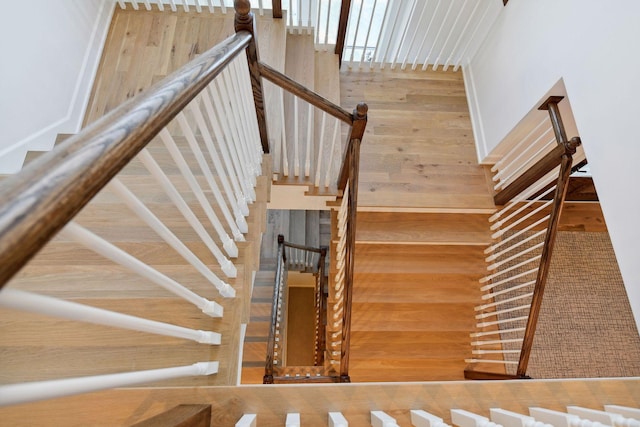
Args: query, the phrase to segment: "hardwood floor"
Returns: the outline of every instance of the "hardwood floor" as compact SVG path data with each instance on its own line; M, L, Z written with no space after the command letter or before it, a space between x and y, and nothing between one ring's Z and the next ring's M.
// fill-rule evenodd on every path
M361 150L360 179L358 201L360 210L383 209L387 211L401 210L458 209L486 212L494 207L489 193L483 169L477 162L473 136L461 73L378 70L373 71L352 69L341 71L341 100L344 107L350 110L361 100L369 105L369 119Z

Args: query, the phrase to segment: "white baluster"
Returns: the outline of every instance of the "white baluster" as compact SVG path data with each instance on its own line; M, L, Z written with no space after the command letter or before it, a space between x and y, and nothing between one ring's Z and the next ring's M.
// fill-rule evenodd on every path
M391 63L391 70L395 69L396 63L400 54L400 52L405 46L405 41L410 26L411 18L415 15L415 11L417 6L417 0L413 0L412 3L410 12L406 23L403 30L398 47ZM413 41L406 46L407 50L407 56L411 47ZM418 32L414 30L413 38L415 38L415 33Z
M147 11L151 10L151 6L149 0L144 0L144 4Z
M311 154L313 150L314 134L314 110L313 105L309 103L307 111L307 134L305 162L305 177L310 177L311 161Z
M179 210L187 221L214 256L221 253L216 244L206 230L199 220L184 200L178 191L145 148L139 153L138 157L147 169L160 185L170 199ZM223 296L227 297L231 297L235 296L235 290L228 284L221 282L220 287L216 286Z
M612 413L575 406L568 406L567 409L568 413L578 416L583 419L586 419L594 422L598 422L616 427L640 427L640 420L625 417L619 414Z
M371 427L399 427L395 419L382 411L371 411Z
M422 52L424 46L428 37L430 30L437 15L441 4L441 0L438 0L426 30L423 37L422 41L412 64L411 70L415 70L417 68L419 57L419 53Z
M13 289L4 289L0 295L0 307L24 311L66 319L107 326L191 340L200 343L214 345L220 345L221 335L215 332L192 329L124 314L51 297Z
M474 2L475 4L473 9L469 15L465 24L462 30L459 34L457 40L448 57L443 67L443 71L447 71L456 52L462 41L467 33L466 32L471 22L472 22L476 12L481 2Z
M281 110L280 115L281 119L282 139L282 172L286 178L290 173L289 169L288 154L288 146L286 134L286 124L284 104L284 90L280 87L280 104Z
M124 0L118 0L118 3L121 9L126 9L126 6Z
M482 27L482 23L486 17L487 13L492 6L491 2L486 2L486 6L483 13L481 17L478 21L473 31L467 40L466 44L458 58L455 64L453 71L456 72L459 68L462 65L460 61L464 58L466 53L472 42L475 38L476 32L477 34L478 29Z
M320 185L320 180L322 165L322 160L324 157L324 146L325 132L327 112L322 112L322 118L321 122L318 152L316 165L317 163L316 172L314 178L314 185L319 188Z
M524 415L510 411L505 410L498 408L490 408L490 414L491 420L506 427L553 427L552 425L543 423L535 420L533 417Z
M378 0L374 0L374 2L371 14L367 28L367 32L363 49L363 52L360 59L359 64L359 68L362 68L364 58L365 58L368 47L369 40L371 33L371 29L376 10L377 4L378 4Z
M215 13L215 8L214 1L212 0L208 0L208 5L210 14L211 13ZM159 0L161 1L163 0Z
M496 281L482 287L481 286L481 291L485 292L486 291L494 288L500 285L511 282L522 277L528 276L528 275L537 273L539 267L534 268L504 279L499 281ZM494 295L498 295L497 291Z
M412 34L411 39L405 53L404 58L402 62L401 69L405 70L407 65L408 59L410 54L413 49L415 41L419 31L413 31ZM423 22L425 13L428 8L429 0L425 0L421 11L420 16L417 22L421 24ZM417 55L420 53L418 52L415 54ZM413 16L413 11L412 14Z
M138 384L191 376L211 375L218 372L218 362L200 362L193 365L133 372L56 380L32 382L0 386L0 406L12 405L37 401L114 388L130 386Z
M225 284L174 234L123 184L118 178L114 178L109 184L112 191L134 212L175 250L211 283L218 288L225 290ZM235 290L231 289L231 296L235 296Z
M225 0L220 0L221 9L223 14L225 14L227 13L226 4Z
M300 173L299 145L300 138L299 133L299 116L298 97L294 95L294 134L293 138L294 150L294 176L298 177Z
M446 22L447 21L453 6L455 2L450 0L449 5L447 9L444 17L441 22L439 29L432 43L428 53L423 63L422 70L425 71L428 66L429 60L437 44L441 34Z
M520 263L510 266L504 269L480 279L480 283L484 283L490 280L509 272L517 269L530 263L537 261L541 258L541 254L533 257L520 262Z
M462 427L502 427L498 424L492 422L487 418L465 410L457 409L451 409L451 415L452 423L457 426Z
M60 232L59 234L66 237L111 260L114 262L130 269L137 274L151 281L184 299L199 308L206 314L213 317L222 317L223 312L223 308L215 302L206 299L196 294L167 276L163 274L114 245L110 243L73 222L69 222ZM225 284L227 286L232 289L229 285Z
M218 148L222 156L222 160L227 171L225 175L229 180L235 196L235 203L236 209L243 216L249 215L249 207L242 188L242 173L238 171L232 159L228 145L228 141L220 121L214 108L208 91L201 91L201 99L207 113L207 117L215 135ZM217 150L208 146L212 158L217 158ZM239 220L236 217L236 222Z
M175 12L177 11L177 6L176 8L175 0L169 0L170 2L170 6L172 11Z
M375 61L376 61L378 50L378 48L381 44L381 39L383 32L382 30L387 20L388 12L391 8L389 6L390 2L385 2L385 8L382 21L381 22L381 28L375 45L373 54L372 55L372 59L369 66L371 70L372 69ZM382 61L378 62L382 62L385 58L383 56Z
M330 180L332 176L332 171L334 168L334 161L333 159L336 148L337 142L339 139L340 121L337 119L335 119L334 131L333 134L331 150L329 155L329 159L327 164L325 182L325 187L329 188Z
M504 319L500 320L484 322L481 322L477 323L477 327L480 329L488 326L492 326L496 325L509 323L521 321L526 321L528 318L528 316L520 316L520 317Z
M463 0L463 4L459 7L458 12L455 19L453 24L449 28L449 32L437 57L433 64L433 71L436 71L440 62L440 59L443 53L445 53L447 45L448 45L451 38L454 33L460 19L466 6L467 0Z
M410 412L412 425L416 427L449 427L448 424L444 423L443 419L427 412L423 410L411 410Z
M540 422L551 424L555 427L605 427L604 424L583 419L577 416L553 410L536 407L529 408L530 415Z
M183 112L180 112L177 117L178 122L185 136L193 154L202 172L217 203L218 207L221 211L236 241L245 241L244 237L242 233L248 232L248 227L241 231L233 218L225 200L220 190L215 177L211 171L193 132L190 127ZM223 247L230 257L237 257L238 253L238 248L221 226L221 229L216 229L220 238L224 243Z
M388 40L385 46L384 52L379 62L380 62L380 69L384 69L387 56L389 49L391 45L390 40ZM401 13L400 7L396 13L391 30L390 34L390 38L391 40L393 34L395 34L395 30L399 20ZM355 40L354 42L353 46L354 44L355 46ZM382 30L381 33L382 35Z
M244 414L240 420L235 424L235 427L256 427L257 425L257 418L256 414Z
M331 11L332 1L334 0L329 0L327 12L327 18L325 28L325 38L324 40L325 50L328 43L329 23L331 19Z
M548 132L552 130L552 127L548 126L549 123L547 116L543 116L542 120L518 142L515 147L508 152L491 167L491 172L500 174L500 170L507 166L509 163L513 163L515 159L520 158L529 147L529 138L533 135L543 126L548 125L547 129L541 136L548 134ZM513 156L517 156L512 161Z
M636 420L640 420L640 409L616 405L603 405L606 412L617 414L621 415L627 418L632 418Z
M364 8L364 2L360 2L360 6L356 20L355 19L356 25L355 32L349 62L349 68L351 68L351 64L353 63L355 48L357 44L357 42L359 31L362 12ZM364 56L364 52L363 50L362 56Z
M232 241L225 231L208 201L204 193L177 146L165 127L160 133L160 137L179 169L205 213L210 222L213 226L222 242L225 250L230 251L228 242ZM231 261L226 258L215 245L212 253L220 265L222 269L228 277L236 277L238 271Z
M288 427L300 427L300 414L298 413L288 413L286 419L285 426Z
M183 8L185 12L189 12L189 9L188 0L182 0L182 2Z
M346 419L342 414L341 412L329 412L328 415L328 426L331 427L348 427L348 423Z
M543 236L546 232L546 228L530 236L515 243L511 246L496 253L494 253L485 259L486 262L490 262L501 257L502 256L518 247L530 241ZM490 252L485 251L485 253L489 253Z
M159 11L164 11L164 7L163 0L156 0L156 4L158 7Z
M212 126L220 147L220 151L224 157L226 155L224 166L210 134L203 115L199 107L194 103L190 103L191 110L195 118L215 169L225 191L227 198L235 216L235 221L239 231L248 231L248 225L244 217L248 215L249 211L246 202L239 195L241 192L231 163L228 158L228 154L221 140L222 136L217 121L214 125L215 120L211 120Z
M134 10L139 10L139 8L137 0L131 0L130 3L131 3Z

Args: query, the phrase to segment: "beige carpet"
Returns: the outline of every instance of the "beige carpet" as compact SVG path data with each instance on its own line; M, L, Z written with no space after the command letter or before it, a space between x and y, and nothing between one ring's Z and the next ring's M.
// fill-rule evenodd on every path
M553 257L537 330L527 372L532 378L564 378L636 376L640 375L640 340L610 240L607 233L573 232L559 232ZM515 355L508 355L509 359L517 360Z

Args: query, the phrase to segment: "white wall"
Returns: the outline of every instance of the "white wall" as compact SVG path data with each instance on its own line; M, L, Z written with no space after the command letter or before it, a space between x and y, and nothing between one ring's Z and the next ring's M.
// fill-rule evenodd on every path
M485 42L465 71L480 159L485 158L544 96L548 90L562 78L572 107L574 116L591 169L637 324L640 325L640 196L638 171L640 167L640 50L640 0L603 1L599 0L545 0L525 1L511 0L495 23Z
M113 0L30 0L3 2L0 17L0 109L0 173L13 173L20 169L26 150L50 150L58 133L74 133L79 131L113 10Z

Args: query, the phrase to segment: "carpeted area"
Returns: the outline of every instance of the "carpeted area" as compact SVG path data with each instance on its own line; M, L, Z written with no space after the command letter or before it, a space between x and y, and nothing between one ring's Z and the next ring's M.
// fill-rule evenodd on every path
M537 329L527 372L532 378L566 378L636 376L640 375L640 339L632 314L622 279L608 234L597 232L564 232L558 234ZM517 354L509 354L506 358L517 360Z

